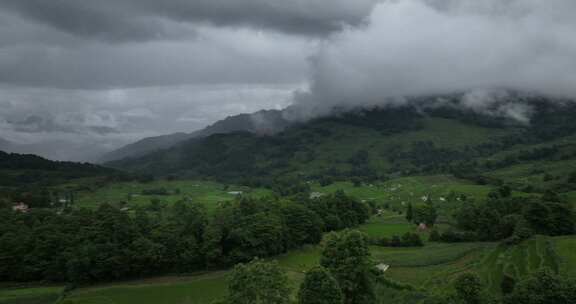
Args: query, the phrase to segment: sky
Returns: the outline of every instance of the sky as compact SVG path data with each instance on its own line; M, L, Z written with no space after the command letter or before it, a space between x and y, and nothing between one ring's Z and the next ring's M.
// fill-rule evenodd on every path
M572 98L576 95L576 3L572 0L185 0L108 0L88 1L66 0L0 0L0 138L21 145L52 159L89 160L103 153L144 137L183 131L192 132L227 116L267 109L281 109L294 104L292 115L296 118L307 118L328 113L335 106L359 106L401 103L401 97L470 90L469 105L479 109L493 98L492 89L507 88Z

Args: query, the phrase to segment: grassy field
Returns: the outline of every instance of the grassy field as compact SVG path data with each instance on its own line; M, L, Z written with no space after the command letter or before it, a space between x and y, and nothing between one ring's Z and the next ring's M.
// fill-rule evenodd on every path
M157 199L164 203L170 204L182 199L187 198L193 201L206 205L208 209L214 208L219 202L235 199L234 198L238 192L256 196L264 196L270 194L270 191L263 189L251 189L246 187L236 186L227 186L213 182L186 180L170 181L161 180L153 182L145 183L131 182L117 183L92 191L84 191L79 194L76 200L76 206L81 207L94 207L102 203L112 203L125 202L130 206L149 204L152 199ZM169 195L146 195L145 192L155 189L166 189Z
M572 236L567 237L563 237L555 238L554 242L555 248L560 260L559 268L561 273L572 277L576 278L576 237Z
M109 203L116 204L124 201L129 206L141 206L149 204L153 199L157 199L164 203L170 204L185 198L205 205L209 210L217 206L218 202L231 200L239 193L260 197L272 194L270 190L260 188L256 189L240 186L228 186L214 182L187 180L168 181L164 179L148 183L130 182L123 182L83 191L76 194L75 206L93 208L102 203ZM338 190L342 190L352 196L365 201L374 201L381 205L388 204L393 211L404 211L408 203L416 204L422 202L425 197L430 197L442 211L449 211L458 206L461 202L447 199L451 193L464 194L469 198L478 199L483 199L492 187L476 185L444 175L425 176L398 178L382 183L366 184L355 188L351 182L337 182L325 187L312 183L312 191L322 193L332 193ZM155 189L165 189L168 195L150 195L145 192ZM403 231L403 227L397 226L399 232Z
M445 175L437 175L435 176L421 176L397 178L381 183L368 184L358 187L349 182L338 182L325 187L316 184L312 186L314 192L325 193L332 193L338 190L343 190L348 194L364 201L373 201L380 205L388 204L391 208L391 210L404 211L408 204L415 204L422 203L428 197L443 211L448 212L459 206L460 201L449 199L451 193L458 194L463 194L470 199L483 200L493 187L487 186L477 185Z
M415 226L405 223L391 223L385 226L380 223L373 221L363 226L360 230L370 237L384 237L401 236L407 232L411 232L415 231Z
M168 304L201 303L208 303L225 295L226 287L226 277L224 272L217 272L188 278L182 277L170 277L139 281L107 286L100 286L82 289L76 291L59 304L129 304L136 303L143 304L164 303Z
M52 304L58 299L64 288L62 287L40 287L36 288L12 288L0 289L0 304Z

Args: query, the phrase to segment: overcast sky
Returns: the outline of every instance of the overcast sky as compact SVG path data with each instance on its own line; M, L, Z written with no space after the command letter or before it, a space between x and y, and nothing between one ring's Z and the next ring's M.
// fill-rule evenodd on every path
M190 132L229 115L283 107L295 103L306 118L311 113L324 113L334 105L380 104L388 97L503 87L576 97L576 2L572 0L206 0L107 0L88 1L67 0L0 0L0 138L15 142L50 147L49 157L65 159L82 159L86 145L94 155L144 137L180 131Z

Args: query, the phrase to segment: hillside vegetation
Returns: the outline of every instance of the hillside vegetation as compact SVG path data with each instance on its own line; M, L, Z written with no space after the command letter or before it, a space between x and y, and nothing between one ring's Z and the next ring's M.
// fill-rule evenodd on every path
M409 105L397 108L358 110L294 125L275 135L267 136L245 132L213 135L209 137L189 140L173 148L150 154L140 158L111 162L111 166L136 172L184 178L207 178L229 183L237 183L255 186L270 186L278 177L293 176L326 184L336 181L351 181L366 182L386 180L400 176L448 174L480 184L498 185L509 182L514 189L526 192L538 192L552 188L561 192L575 191L576 173L574 159L576 155L576 123L572 118L576 113L576 105L557 105L535 98L521 101L536 109L529 125L503 117L486 115L454 107L424 108Z

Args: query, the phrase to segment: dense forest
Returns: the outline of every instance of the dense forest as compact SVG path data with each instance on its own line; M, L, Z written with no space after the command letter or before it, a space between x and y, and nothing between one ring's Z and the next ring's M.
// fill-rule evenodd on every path
M37 209L27 213L13 211L8 208L0 209L0 281L44 281L84 283L109 281L168 273L189 273L205 269L220 268L251 260L256 257L267 257L277 255L306 244L316 244L320 241L324 232L356 227L366 221L373 212L369 206L340 192L333 195L311 200L280 199L276 198L260 199L242 198L232 202L223 204L209 216L202 206L188 201L181 201L171 206L166 206L154 204L128 212L104 203L96 210L72 209L61 212L51 209Z

